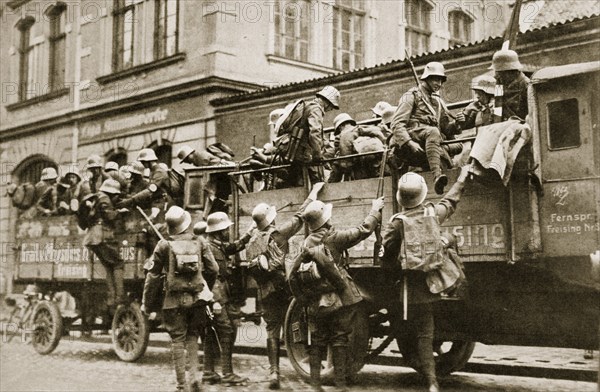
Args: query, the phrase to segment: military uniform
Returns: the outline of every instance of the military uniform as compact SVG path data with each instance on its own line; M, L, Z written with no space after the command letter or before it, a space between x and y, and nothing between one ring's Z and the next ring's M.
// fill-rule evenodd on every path
M156 303L155 299L151 298L153 280L158 279L161 274L165 273L165 294L162 306L163 316L163 323L171 339L172 353L178 388L184 390L186 371L186 349L187 356L189 383L194 391L200 390L196 376L198 365L198 337L203 335L206 327L206 300L199 300L203 292L209 290L210 282L213 282L218 272L218 266L205 244L200 241L188 231L181 234L171 235L164 240L159 241L152 255L153 262L146 278L144 293L143 304ZM186 261L192 266L195 260L195 271L189 267L187 271L181 265L182 260Z
M114 235L115 226L117 222L119 213L114 207L110 195L101 191L96 194L94 205L87 218L87 230L83 242L98 258L106 271L106 279L108 291L107 304L110 310L116 305L124 302L125 298L123 285L124 277L124 263L120 256L118 242Z
M333 286L341 301L341 306L338 310L327 311L314 302L308 306L314 309L313 314L314 329L311 336L312 344L309 349L310 359L311 379L316 383L320 383L320 376L321 360L326 350L328 344L332 346L335 379L336 385L342 387L346 385L348 355L347 350L350 342L349 338L357 315L357 308L362 300L362 296L346 269L347 267L344 255L346 251L371 235L381 219L381 212L372 210L361 225L355 228L340 230L325 225L311 232L304 242L306 258L322 261L319 272L326 276L329 283ZM298 290L295 288L302 284L299 280L297 274L304 257L300 256L296 261L290 275L290 285L296 297ZM321 257L324 249L318 245L323 245L330 257ZM301 303L307 300L303 298L298 298ZM310 254L315 252L320 254Z
M237 378L233 373L232 356L232 351L241 317L241 306L243 301L240 297L243 288L239 286L240 282L234 281L233 271L234 265L230 257L244 249L250 237L247 233L239 240L232 243L220 241L211 235L206 239L211 251L219 267L219 273L213 289L215 303L221 305L220 312L216 311L213 323L217 331L221 348L221 363L224 381ZM205 346L204 373L203 380L210 382L217 382L221 379L215 372L215 362L218 351L218 346L213 333L207 331L204 338Z
M81 182L81 185L79 195L79 199L80 203L87 195L96 194L99 190L102 183L109 177L102 171L101 173L93 176Z
M362 138L362 145L369 143L376 146L379 149L383 149L383 145L386 141L381 128L377 126L367 126L358 125L351 127L344 127L336 139L339 145L339 157L356 154L362 152L356 149L356 142ZM346 173L351 175L355 180L375 177L379 175L376 167L373 163L373 159L381 161L381 156L376 155L374 156L364 157L361 159L351 159L336 161L329 182L337 182L341 180L341 174Z
M465 121L459 124L462 129L466 129L488 125L493 124L493 101L486 105L483 104L478 101L470 103L467 107L463 109L463 113L465 117Z
M502 120L504 121L508 120L511 116L516 116L524 120L528 113L528 98L527 91L530 80L520 71L517 78L508 85L504 86L504 90L502 110Z
M174 205L183 206L183 185L172 180L172 174L169 174L169 170L158 164L154 164L151 170L149 185L144 189L124 200L122 204L124 206L138 205L143 206L151 203L154 208L164 209L165 203L170 206Z
M393 323L402 332L400 338L402 348L409 358L420 358L420 370L428 379L431 384L437 385L433 352L434 322L432 304L440 300L440 295L431 293L426 280L426 261L421 258L421 248L427 243L429 249L441 250L442 245L441 241L434 243L431 238L440 238L440 225L453 214L462 194L465 182L458 181L438 204L420 204L394 216L382 231L384 254L382 258L382 267L390 279L390 285L397 291L400 302L395 309L391 309L390 315ZM408 321L402 321L402 304L404 292L404 284L406 284L408 311Z

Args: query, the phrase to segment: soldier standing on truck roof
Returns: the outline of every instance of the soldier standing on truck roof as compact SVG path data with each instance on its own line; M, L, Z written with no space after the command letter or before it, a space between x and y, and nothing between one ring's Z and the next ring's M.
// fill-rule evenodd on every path
M142 308L146 314L160 309L147 308L149 304L160 304L160 300L152 297L155 292L152 288L162 273L166 274L164 299L162 303L163 323L171 339L172 359L176 377L176 391L186 391L186 367L190 392L198 392L202 390L196 375L198 367L198 337L203 335L206 328L207 318L206 307L212 299L211 289L218 273L218 265L204 244L196 239L191 229L191 214L177 206L171 206L165 215L168 235L159 241L152 255L152 262L145 280Z
M124 278L124 262L120 256L118 243L114 235L115 227L121 213L127 212L127 210L116 210L114 206L121 194L120 185L115 179L107 179L102 184L98 192L85 200L86 206L82 211L87 211L86 224L87 230L82 243L89 248L98 258L106 271L106 279L108 291L107 296L107 305L109 309L109 315L113 314L117 305L125 303L125 299L123 282Z
M494 70L497 83L503 85L502 121L505 121L514 116L518 117L524 121L528 113L528 100L527 91L530 80L526 77L522 71L523 67L519 60L518 55L514 50L501 50L494 53L492 60L492 65L488 68Z
M307 205L315 199L325 183L316 183L297 213L289 221L277 226L275 224L277 213L276 207L261 202L253 209L252 216L257 228L252 231L252 235L246 247L246 255L250 263L249 271L256 281L258 286L259 301L263 310L263 317L266 323L267 336L267 353L270 366L269 389L280 389L279 372L279 355L281 334L286 312L290 302L290 296L286 281L285 261L289 253L289 239L301 229L303 224L302 214Z
M427 272L439 267L443 256L443 246L439 225L452 215L461 197L468 174L468 167L464 165L456 182L439 203L424 203L427 193L427 186L422 176L411 172L404 174L398 181L397 201L403 208L402 212L393 216L382 231L382 244L384 251L382 258L382 268L394 282L394 286L399 289L402 305L406 304L405 313L407 321L400 321L402 310L396 309L390 310L392 318L400 330L404 352L408 352L418 359L422 373L426 378L430 392L438 392L439 388L436 377L433 353L434 322L433 313L433 303L440 300L440 294L433 294L426 280ZM430 249L436 252L429 253L427 258L423 258L422 249Z
M150 168L150 182L147 188L121 201L118 207L130 207L136 205L142 205L151 202L154 208L152 218L156 217L156 211L165 208L165 204L182 206L183 202L183 181L175 181L174 176L179 177L183 175L177 173L173 173L171 169L160 163L153 149L146 148L139 151L137 160L141 162L145 168Z
M242 284L235 279L235 274L240 267L233 262L231 257L243 249L250 239L250 230L238 240L233 242L229 242L229 227L234 224L224 212L214 212L207 217L207 239L213 254L219 266L219 274L213 289L214 297L214 324L219 340L218 344L213 331L207 330L203 340L205 347L203 382L214 384L220 382L231 385L243 384L248 379L233 373L232 354L238 328L241 324L241 305L245 301L239 297L243 294L243 287L238 287ZM221 362L223 377L215 372L215 363L219 345L221 349Z
M331 225L332 205L318 200L312 202L307 206L302 215L310 231L304 242L302 251L296 260L290 274L290 286L295 297L301 304L305 304L308 309L308 314L314 323L314 330L311 335L312 343L309 349L309 359L311 383L320 389L321 381L320 375L321 367L321 360L327 351L327 346L331 344L336 388L346 389L347 378L350 374L347 367L356 359L349 357L348 350L353 324L357 316L357 308L363 299L356 285L348 274L345 255L348 249L354 246L371 235L381 220L381 211L384 206L384 197L372 201L372 208L362 224L357 227L338 231ZM302 264L306 264L312 261L317 265L317 270L332 288L331 292L316 293L316 298L312 294L313 281L304 277L304 273L300 273Z
M450 122L445 104L439 95L440 90L447 79L443 64L436 62L430 62L425 67L418 86L410 88L401 98L398 107L392 121L393 138L390 146L398 146L400 156L408 156L408 162L419 162L425 154L430 169L434 176L434 186L436 193L441 194L448 182L447 176L442 173L442 156L451 164L450 158L446 157L441 145L442 140L452 136Z

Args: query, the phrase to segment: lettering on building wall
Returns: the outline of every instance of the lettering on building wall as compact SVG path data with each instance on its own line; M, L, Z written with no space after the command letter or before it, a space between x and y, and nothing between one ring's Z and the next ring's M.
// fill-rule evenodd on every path
M138 114L131 115L115 119L107 120L103 122L98 122L86 123L81 127L79 136L82 140L96 137L104 133L112 133L126 130L130 130L148 125L157 124L164 122L167 120L169 113L168 109L158 108L154 110Z

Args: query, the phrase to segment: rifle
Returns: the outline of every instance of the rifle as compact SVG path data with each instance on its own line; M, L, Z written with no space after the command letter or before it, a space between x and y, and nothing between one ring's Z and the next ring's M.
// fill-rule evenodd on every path
M388 155L389 149L387 148L383 151L378 183L376 199L383 195L384 187L384 180L386 163ZM378 223L375 230L376 241L374 245L374 256L373 254L374 261L377 265L380 255L380 252L382 244L381 229L381 223Z
M157 236L160 240L165 240L165 239L150 219L141 208L140 206L136 206L137 209L147 222L153 230Z
M205 311L207 318L208 322L207 325L212 331L215 337L220 352L222 349L219 339L219 336L214 326L214 314L210 308L210 307L207 303L205 306Z

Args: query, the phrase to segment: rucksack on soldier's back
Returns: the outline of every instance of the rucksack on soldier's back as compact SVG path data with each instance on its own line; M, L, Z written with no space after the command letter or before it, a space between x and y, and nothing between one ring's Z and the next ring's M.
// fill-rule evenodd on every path
M35 186L28 182L19 185L9 190L8 194L11 198L13 206L21 210L25 210L33 206L36 200L34 200L35 194Z
M303 100L299 100L295 102L287 105L284 110L283 114L280 116L275 125L275 131L278 137L286 134L290 134L294 126L296 126L301 119L304 111L305 104Z

